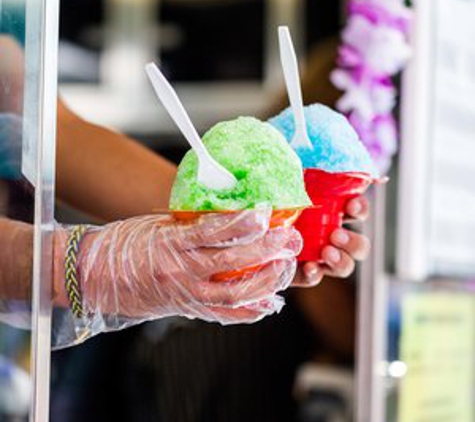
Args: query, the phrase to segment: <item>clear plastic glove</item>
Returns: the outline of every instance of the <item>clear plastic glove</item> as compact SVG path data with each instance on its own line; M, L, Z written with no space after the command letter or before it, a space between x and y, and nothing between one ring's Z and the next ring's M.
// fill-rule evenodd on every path
M81 245L77 264L86 316L81 322L71 315L68 323L73 333L55 326L56 347L77 343L94 334L126 327L143 321L170 316L182 316L227 324L255 322L270 314L280 311L284 300L276 294L291 285L296 269L296 257L301 250L302 242L300 235L293 227L269 229L270 211L245 211L237 213L206 215L190 223L178 223L169 216L146 216L110 224L103 227L89 227ZM64 252L71 229L58 228L55 240L55 265L54 304L67 309L68 305L63 274ZM214 274L258 265L263 266L255 273L249 273L241 279L227 282L214 282L210 280Z
M0 179L5 179L14 180L19 178L21 173L22 123L21 117L15 114L9 113L0 113Z

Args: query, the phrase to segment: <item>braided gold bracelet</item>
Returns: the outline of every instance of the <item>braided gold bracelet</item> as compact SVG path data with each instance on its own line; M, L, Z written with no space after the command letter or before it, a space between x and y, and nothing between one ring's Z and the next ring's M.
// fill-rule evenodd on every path
M81 242L87 230L86 226L78 225L72 231L67 243L64 266L65 284L67 295L68 296L71 310L74 316L78 318L83 318L85 314L83 306L83 301L81 288L77 270L77 260Z

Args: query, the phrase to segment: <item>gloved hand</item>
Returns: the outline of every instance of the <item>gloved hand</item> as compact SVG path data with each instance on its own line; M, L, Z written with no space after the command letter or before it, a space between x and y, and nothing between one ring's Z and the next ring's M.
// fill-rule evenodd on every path
M22 135L22 120L20 116L10 113L0 113L0 179L5 179L14 180L19 178L21 174Z
M171 316L182 316L227 324L238 323L252 323L280 310L284 302L276 293L290 286L296 269L296 257L301 250L302 242L300 235L293 227L269 229L270 211L263 210L224 214L210 214L188 223L177 222L170 216L147 216L114 223L101 227L89 227L80 247L77 265L85 312L87 316L84 322L89 330L87 337L99 332L118 329L147 320ZM63 273L64 255L70 228L58 228L55 237L55 265L54 304L64 307L68 306ZM262 264L261 269L238 280L223 282L210 281L213 274Z

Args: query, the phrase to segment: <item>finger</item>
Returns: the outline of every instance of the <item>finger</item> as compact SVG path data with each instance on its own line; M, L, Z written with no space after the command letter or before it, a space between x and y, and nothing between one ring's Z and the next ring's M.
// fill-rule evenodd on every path
M187 284L203 282L207 283L213 275L249 268L260 267L270 262L280 260L295 260L302 247L301 235L292 227L288 228L279 228L269 231L263 238L256 240L253 244L239 247L222 248L204 248L185 251L177 251L172 245L164 243L159 247L156 260L160 260L162 270L156 277L166 277L171 283L180 283L183 278Z
M332 246L326 246L322 252L322 258L327 268L325 271L325 274L331 276L339 278L345 278L352 274L355 268L355 262L347 253Z
M348 202L346 206L345 211L346 216L350 218L350 219L354 219L358 221L364 221L368 218L369 214L369 203L366 197L362 196L357 197L352 199Z
M330 240L333 245L343 250L355 260L360 261L364 260L368 257L370 249L370 242L368 238L360 234L344 229L336 229L331 235Z
M245 308L246 307L231 309L233 308L217 307L210 307L211 318L209 320L221 323L223 325L238 324L242 324L244 323L249 324L257 322L261 320L268 315L267 313Z
M324 269L315 262L307 262L298 268L296 275L292 283L291 287L305 287L303 288L312 287L318 285L322 280L325 274Z
M177 248L184 250L203 247L220 247L238 244L250 243L256 239L263 236L268 229L269 225L271 210L249 210L247 211L224 213L210 213L190 222L182 223L178 223L165 227L165 238L173 239Z
M242 279L225 282L203 282L194 283L191 287L191 292L193 296L193 300L197 301L208 306L216 306L239 307L261 300L274 295L278 292L287 288L290 284L294 276L296 264L294 260L273 261L257 272L245 275Z
M255 241L251 244L219 249L198 249L189 251L184 253L188 260L189 266L194 271L198 271L205 279L213 274L251 267L267 263L276 260L291 259L295 257L300 253L302 246L302 238L295 228L290 227L288 228L278 228L271 230L263 237Z
M277 313L279 313L284 305L284 300L279 296L275 296L270 299L265 299L251 305L236 308L214 307L209 308L210 312L212 312L212 320L220 322L222 325L239 324L249 324L257 322L270 315Z
M261 312L264 312L268 314L279 313L285 305L285 300L282 296L278 295L274 295L259 301L246 305L246 308Z

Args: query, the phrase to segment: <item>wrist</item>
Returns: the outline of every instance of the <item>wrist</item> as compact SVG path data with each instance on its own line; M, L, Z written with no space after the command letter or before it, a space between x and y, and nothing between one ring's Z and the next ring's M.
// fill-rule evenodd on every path
M52 300L54 306L68 307L68 300L65 285L64 266L67 244L68 239L70 232L68 229L61 227L57 227L54 234L53 261L53 283Z
M86 238L95 237L90 233L77 231L77 229L85 226L72 226L74 227L62 228L55 230L54 240L53 301L54 305L66 308L71 308L70 292L67 286L71 287L71 282L70 278L72 272L74 277L75 287L79 293L78 299L82 297L81 301L83 307L86 305L88 293L84 288L84 284L81 273L81 268L83 265L83 257L87 255L88 243ZM71 250L72 243L77 246Z

